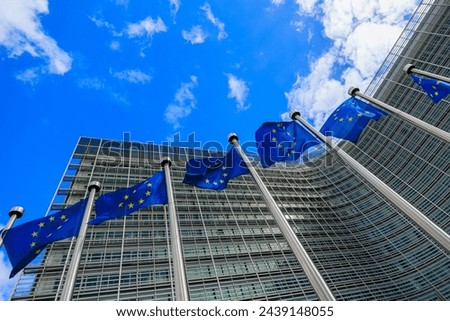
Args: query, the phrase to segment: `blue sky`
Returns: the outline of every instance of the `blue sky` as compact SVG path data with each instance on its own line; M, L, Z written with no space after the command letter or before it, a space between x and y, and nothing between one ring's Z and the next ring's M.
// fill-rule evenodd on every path
M25 208L26 214L16 224L44 216L77 140L81 136L122 139L124 132L130 133L133 140L158 142L171 141L178 132L182 141L192 133L203 144L214 139L226 146L227 134L236 132L242 142L253 140L256 129L265 121L287 120L287 113L294 108L299 109L311 124L319 128L329 114L348 97L347 90L350 86L366 87L398 37L418 4L419 0L183 0L106 0L102 1L2 0L0 4L0 62L1 106L0 129L3 137L0 170L0 226L6 224L10 208L18 204ZM0 300L8 299L14 280L8 280L10 265L3 248L0 252Z

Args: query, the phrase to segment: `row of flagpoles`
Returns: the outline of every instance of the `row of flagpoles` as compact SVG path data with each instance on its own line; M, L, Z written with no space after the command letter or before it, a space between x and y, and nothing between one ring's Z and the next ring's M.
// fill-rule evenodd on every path
M23 215L23 207L14 207L10 212L10 220L1 232L0 247L4 244L13 268L10 277L12 277L32 261L47 245L59 240L76 236L77 240L61 295L59 300L71 301L88 225L97 225L105 221L126 216L141 208L153 205L168 205L176 300L189 300L188 289L171 181L170 167L172 162L167 158L161 161L162 170L146 180L131 187L119 189L101 196L95 201L96 217L90 220L96 193L100 190L100 182L91 182L88 187L88 197L57 213L13 227L15 220ZM319 131L302 118L298 111L291 112L292 122L266 122L256 131L255 136L262 167L266 168L277 162L296 161L306 149L315 145L324 144L327 150L350 167L403 212L445 250L450 252L450 238L448 234L392 189L325 136L331 136L356 143L362 132L371 120L376 120L390 113L450 144L450 134L380 101L359 92L359 89L351 87L348 92L352 97L345 101L331 115ZM184 183L207 189L222 190L226 188L229 180L235 177L250 173L256 183L276 222L320 299L330 301L335 300L331 291L263 182L240 146L237 135L232 132L227 139L234 147L223 157L212 157L200 159L190 159L186 164ZM403 69L424 89L434 102L438 102L450 93L450 79L419 70L410 64ZM361 97L372 105L354 97Z

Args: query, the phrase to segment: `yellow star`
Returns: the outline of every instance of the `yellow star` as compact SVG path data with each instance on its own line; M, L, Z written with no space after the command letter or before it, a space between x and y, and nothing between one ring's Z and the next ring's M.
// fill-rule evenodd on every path
M121 208L123 207L124 203L122 203L122 202L118 204L118 207Z
M223 176L226 177L229 175L227 173L223 173Z
M215 181L214 180L213 185L217 186L219 184Z
M352 122L353 118L354 117L349 117L348 120L350 122Z
M207 178L205 181L206 184L209 184L210 182L209 178L208 180Z
M133 190L133 193L136 193L137 190Z
M126 200L130 197L127 195L125 195L124 198Z
M60 219L62 220L66 220L67 216L66 218L66 215L62 214L64 215L61 215Z
M41 249L37 249L35 252L35 254L39 254L41 251Z
M276 142L277 141L276 137L273 137L272 140L274 142Z
M218 181L222 184L225 182L223 181L225 180L221 179Z
M50 216L49 219L50 223L51 222L55 220L55 217L54 216Z
M360 117L364 116L360 113L359 112L357 116Z
M43 228L45 226L44 222L41 222L37 225L41 228Z
M143 204L144 202L143 198L142 200L141 198L138 202L140 203L138 204Z
M283 148L283 147L280 143L278 146L279 149Z
M31 249L32 248L36 246L36 242L32 242L30 245Z
M227 168L228 167L224 166L223 165L222 170L226 170Z
M145 195L148 196L152 195L151 194L151 192L150 191L146 191Z
M276 129L272 129L272 133L276 133L277 132Z
M154 185L152 183L148 183L147 185L148 187L152 187Z
M132 209L134 206L134 204L130 202L128 205L128 208Z
M344 120L344 118L340 118L339 121L339 122L343 122Z
M34 231L31 235L33 236L31 237L37 237L38 236L38 232Z

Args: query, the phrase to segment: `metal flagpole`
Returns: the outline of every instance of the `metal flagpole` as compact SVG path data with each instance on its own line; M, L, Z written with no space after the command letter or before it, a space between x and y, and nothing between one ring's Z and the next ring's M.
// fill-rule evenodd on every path
M408 64L404 67L403 71L408 74L414 73L417 74L432 78L436 80L444 81L445 82L450 83L450 78L439 75L432 73L420 69L414 68L416 67L412 64Z
M228 136L228 140L236 149L241 157L244 161L262 193L263 196L274 218L300 264L318 296L321 301L335 301L335 298L304 248L298 239L295 233L289 224L287 220L277 205L273 198L249 160L243 151L238 141L238 136L234 133L230 133Z
M175 296L177 301L189 301L188 289L182 250L181 241L175 207L172 187L170 170L171 162L170 158L167 157L162 159L161 165L164 170L166 185L168 200L168 206L172 253L175 283Z
M309 130L324 143L325 143L328 148L336 153L338 157L351 167L355 171L369 182L375 189L379 191L405 214L425 231L439 244L447 251L450 251L450 236L443 230L429 219L412 205L403 198L387 185L335 144L332 142L327 140L325 136L303 119L301 117L299 111L291 111L291 118L298 121Z
M2 247L3 243L3 235L7 230L11 228L14 223L16 219L18 219L22 217L24 213L24 208L20 206L14 206L16 207L12 207L9 213L10 218L9 219L6 225L2 231L0 235L0 248Z
M364 94L359 91L359 88L349 87L348 94L352 96L357 96L363 98L368 101L394 114L400 118L418 127L436 137L450 143L450 133L447 132L429 124L423 121L408 114L393 107L374 98Z
M68 270L63 289L61 294L60 301L71 301L72 299L74 289L78 270L80 262L83 247L86 235L87 229L87 223L90 217L94 201L95 195L100 189L101 184L97 181L93 181L88 185L89 196L80 228L76 243L74 248L70 265Z

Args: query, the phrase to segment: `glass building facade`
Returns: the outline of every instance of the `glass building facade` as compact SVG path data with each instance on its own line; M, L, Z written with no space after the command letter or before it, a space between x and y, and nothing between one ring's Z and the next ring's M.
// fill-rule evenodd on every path
M185 162L194 157L217 156L207 151L178 147L80 137L55 195L50 209L61 209L85 197L88 183L96 179L102 184L101 194L138 183L161 170L160 160L169 155L173 163L171 170L175 202L181 236L190 300L319 300L317 295L283 236L251 176L245 175L231 180L226 190L218 192L196 188L182 183L185 171ZM364 180L332 155L326 155L301 165L293 166L276 166L266 169L256 166L257 171L337 300L450 300L450 255L398 209ZM156 206L140 210L125 218L110 221L88 228L75 288L73 300L174 300L175 296L168 215L166 206ZM445 231L450 234L450 145L390 114L369 125L356 145L345 143L340 144L347 152ZM420 5L365 93L446 131L450 131L450 98L434 104L402 69L407 63L413 63L417 68L450 77L450 3L446 0L425 0ZM11 296L11 300L56 300L61 293L75 240L69 239L52 244L42 256L42 262L25 268Z

